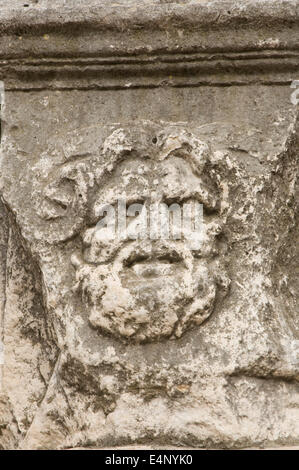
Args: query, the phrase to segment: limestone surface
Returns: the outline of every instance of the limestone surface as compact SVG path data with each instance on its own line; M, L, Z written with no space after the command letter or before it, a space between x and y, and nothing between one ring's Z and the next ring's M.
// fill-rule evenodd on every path
M299 6L296 0L258 0L96 1L89 2L32 0L25 2L0 2L1 153L0 168L0 449L137 448L225 448L290 447L299 445L299 387L298 242L299 60Z

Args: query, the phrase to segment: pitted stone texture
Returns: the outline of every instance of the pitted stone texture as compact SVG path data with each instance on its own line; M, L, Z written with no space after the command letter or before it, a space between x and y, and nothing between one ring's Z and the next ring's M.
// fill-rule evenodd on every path
M293 232L295 159L298 136L294 125L281 149L272 156L268 167L287 175L285 186L278 188L267 167L250 159L245 163L239 155L238 131L234 130L234 148L223 134L215 138L194 125L141 122L126 126L118 124L77 130L66 136L63 147L58 140L49 146L32 167L32 175L26 189L39 201L36 212L19 198L7 165L3 171L2 188L7 207L12 209L26 246L40 268L43 287L36 287L44 296L47 330L60 352L55 367L44 364L42 369L48 389L21 445L26 448L74 447L81 443L101 446L152 439L171 442L176 445L186 442L196 446L213 442L212 446L241 447L252 444L296 442L296 425L298 360L296 341L286 321L292 324L292 294L286 297L289 303L282 306L280 297L275 297L272 287L283 288L272 256L279 256L287 222ZM120 255L111 243L103 254L101 240L95 240L94 225L97 221L99 206L128 191L125 181L133 182L131 200L144 200L147 190L154 192L153 178L159 178L160 164L171 175L170 180L165 173L156 192L158 196L175 190L178 178L179 196L190 189L209 207L206 217L214 229L197 259L205 269L207 293L216 284L220 286L217 299L200 297L200 302L212 302L207 312L210 319L198 327L196 308L188 318L194 326L180 337L184 327L165 344L163 325L155 320L155 310L147 312L153 318L147 330L139 325L137 311L123 330L122 320L127 314L122 304L122 315L105 315L105 306L110 298L109 312L118 312L121 295L108 294L117 291L115 274L120 286L133 277L136 285L143 285L136 273L121 272L125 265L116 260L134 260L133 254L144 255L152 269L162 273L147 251L149 241L130 241L132 248ZM176 253L175 257L184 260L182 240L170 242L176 246L157 245L154 255ZM17 415L23 411L11 377L6 373L7 386ZM148 295L163 302L163 289L169 286L162 275L160 287L148 285ZM3 161L11 162L16 148L8 137L3 139ZM184 174L197 180L185 187L179 176ZM280 235L267 242L271 223ZM172 324L165 315L166 335L172 336ZM42 203L47 200L52 214L45 217ZM198 158L199 166L189 166L192 154ZM33 370L38 363L40 352L31 358ZM101 305L103 285L106 289L105 305ZM291 201L289 205L279 205L282 199ZM24 337L33 338L31 331L27 330ZM277 314L279 304L285 318ZM189 252L186 262L194 263ZM189 287L195 277L191 270ZM7 321L11 315L7 306ZM147 345L142 343L149 340L154 343ZM7 289L10 303L13 298ZM176 265L174 277L180 269ZM157 310L163 313L163 304ZM77 211L78 221L73 219Z
M217 252L215 236L222 231L216 216L204 224L198 246L188 247L188 233L179 233L180 241L171 239L171 233L166 233L164 240L159 214L156 218L158 227L154 240L150 238L153 223L147 224L152 204L176 204L179 210L180 226L182 215L179 204L199 202L209 210L216 210L217 200L217 188L214 184L210 192L201 177L208 158L208 147L185 130L177 129L173 126L158 128L154 133L150 122L129 131L117 128L105 141L103 147L105 167L93 173L100 186L91 197L90 217L95 225L84 232L83 237L84 250L72 259L77 271L76 278L83 301L90 312L90 321L92 325L110 333L141 341L153 340L165 337L178 337L190 326L202 323L212 312L216 297L217 285L228 287L228 280L217 264ZM124 201L124 212L130 204L132 210L125 236L115 237L116 215L113 211L113 226L100 228L98 222L103 211L109 203L115 210L120 201ZM133 241L144 218L146 226L141 240ZM140 207L137 216L133 205L138 203ZM143 134L143 141L136 136Z
M270 2L259 2L268 21L267 27L253 14L259 9L257 2L239 3L230 13L216 15L212 5L230 5L234 2L204 2L199 18L186 8L201 2L180 3L152 2L135 23L140 10L121 10L114 6L116 17L78 10L66 19L65 12L57 16L58 2L48 10L49 30L44 30L45 17L36 13L46 2L28 8L29 14L14 26L19 35L9 36L9 58L0 65L10 79L2 112L3 127L0 164L1 221L0 234L0 286L1 336L5 349L0 407L0 440L2 448L48 449L121 447L127 445L221 448L291 446L299 443L298 326L296 259L298 220L297 200L298 110L291 102L290 74L296 69L296 29L293 37L288 29L296 15L292 2L275 2L275 9L270 13ZM198 247L190 248L184 236L177 240L125 239L117 242L99 229L104 206L124 197L147 208L150 199L172 203L190 200L203 203L204 234ZM1 46L6 52L10 24L17 10L1 26ZM201 34L206 21L213 28ZM128 226L137 230L136 218ZM77 35L72 39L74 23Z
M32 169L33 173L31 192L34 196L36 213L29 207L19 213L23 222L21 230L40 260L42 274L47 286L48 305L56 310L55 316L62 318L67 304L72 325L79 321L77 328L89 311L89 325L106 333L132 341L143 342L180 337L186 330L202 323L210 316L215 306L226 295L230 282L224 266L225 243L219 241L222 231L221 201L220 188L217 181L217 165L208 145L180 125L144 121L129 127L87 128L82 133L78 130L68 136L66 145L48 150ZM174 221L164 234L160 214L156 217L157 229L152 238L153 220L141 238L137 234L146 210L146 218L152 217L150 210L154 204L179 208L179 221ZM119 211L118 203L124 201L125 217L137 202L142 209L129 215L125 234L118 235L114 231L119 228L115 222L112 232L105 225L102 229L99 224L106 206ZM188 226L182 228L183 204L189 204L191 211L195 203L202 204L204 212L198 240L192 237L198 235ZM70 249L74 246L72 256L58 245L64 241ZM69 325L65 321L60 341L65 344L64 331ZM61 270L61 257L70 256ZM88 137L93 139L94 151L89 145ZM176 229L179 239L174 239L173 234ZM45 253L45 240L50 244ZM171 213L165 215L170 222ZM62 281L66 292L62 294ZM72 240L78 236L76 245Z

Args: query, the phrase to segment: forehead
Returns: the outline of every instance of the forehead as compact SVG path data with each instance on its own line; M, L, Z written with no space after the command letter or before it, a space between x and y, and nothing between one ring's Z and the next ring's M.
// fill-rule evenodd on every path
M147 158L141 159L129 159L118 163L113 171L111 175L111 181L115 178L121 178L126 175L130 174L134 175L144 173L146 174L153 173L159 174L164 171L176 171L179 173L185 173L189 171L192 172L190 164L186 159L175 156L171 156L165 160L155 160Z
M158 161L147 159L135 159L125 161L119 163L100 190L98 194L99 197L106 196L106 199L113 198L113 194L118 195L124 192L129 193L137 190L141 192L155 190L158 188L161 190L173 189L177 187L183 188L192 186L201 180L195 175L189 162L185 159L173 156L163 161Z

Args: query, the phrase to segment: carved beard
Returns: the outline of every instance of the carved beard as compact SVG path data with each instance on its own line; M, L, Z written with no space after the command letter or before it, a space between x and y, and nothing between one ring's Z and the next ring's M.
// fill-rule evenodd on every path
M200 325L212 312L216 295L216 281L204 260L194 258L189 250L177 242L165 242L153 246L139 241L128 245L118 253L113 262L94 266L85 263L77 268L77 287L81 293L83 302L90 312L89 320L92 326L105 333L139 342L155 341L163 338L180 337L184 331L193 325Z

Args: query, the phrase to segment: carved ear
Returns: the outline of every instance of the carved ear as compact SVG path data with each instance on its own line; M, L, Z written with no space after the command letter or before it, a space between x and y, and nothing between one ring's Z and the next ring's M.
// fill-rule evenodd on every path
M36 210L41 219L50 222L45 238L50 242L59 241L64 241L78 233L83 223L87 211L88 193L89 188L93 185L93 176L89 170L89 166L87 162L76 163L68 164L62 168L55 169L56 178L45 187L43 193L43 199L40 205Z
M53 220L64 217L66 216L68 210L73 203L74 197L74 191L73 184L65 179L61 179L61 180L51 183L45 188L44 193L44 199L40 208L38 211L40 217L46 220Z

